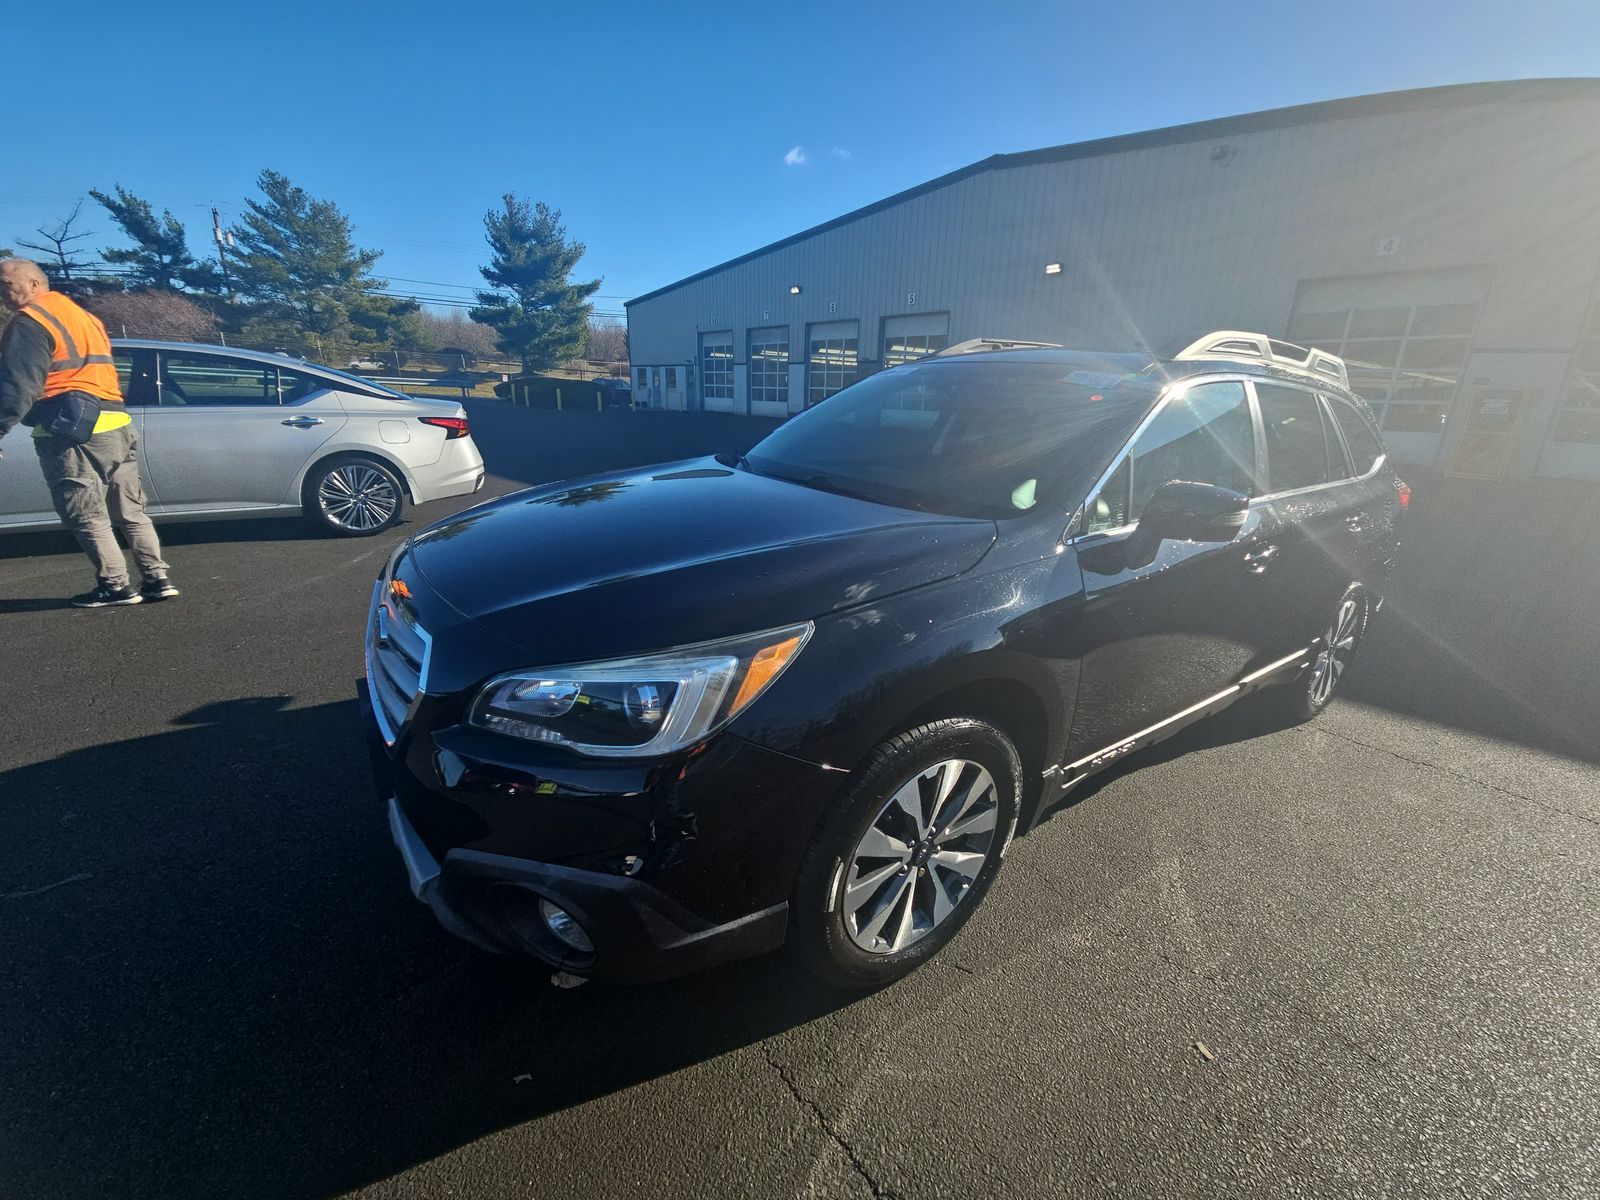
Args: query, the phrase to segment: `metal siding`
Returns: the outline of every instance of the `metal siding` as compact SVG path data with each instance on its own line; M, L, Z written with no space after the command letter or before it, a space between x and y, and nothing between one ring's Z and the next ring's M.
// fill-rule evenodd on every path
M1495 274L1477 340L1486 345L1572 345L1600 256L1600 150L1589 133L1600 120L1600 102L1508 102L1370 115L977 173L630 306L630 342L635 363L680 363L694 355L698 331L732 327L738 340L754 325L787 323L798 347L810 322L859 320L864 357L879 360L883 316L909 311L950 311L950 337L1013 336L1129 348L1203 328L1231 325L1282 333L1300 280L1356 274L1492 264ZM1378 258L1377 243L1385 235L1402 238L1399 254ZM1219 143L1235 148L1226 166L1210 160ZM1062 276L1043 276L1047 261L1063 262ZM803 284L801 297L787 295L791 282Z

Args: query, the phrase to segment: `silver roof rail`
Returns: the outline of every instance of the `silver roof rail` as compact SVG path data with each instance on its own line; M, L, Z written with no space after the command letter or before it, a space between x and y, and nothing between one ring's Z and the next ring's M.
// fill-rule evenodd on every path
M1347 368L1342 359L1319 349L1308 348L1257 333L1233 330L1223 330L1206 334L1173 356L1173 361L1185 361L1219 359L1256 361L1306 373L1336 382L1348 391L1349 383Z
M930 357L954 356L982 352L1022 349L1035 349L1062 348L1059 343L993 338L974 338L955 344L937 352Z

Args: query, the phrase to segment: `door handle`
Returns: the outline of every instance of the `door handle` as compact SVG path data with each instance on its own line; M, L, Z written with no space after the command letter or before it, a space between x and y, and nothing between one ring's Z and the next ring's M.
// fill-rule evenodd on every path
M1260 574L1264 573L1268 563L1278 552L1278 547L1274 544L1269 544L1248 553L1244 557L1245 562L1253 573Z
M298 416L293 418L282 420L281 425L298 428L307 428L324 423L321 418L306 416Z

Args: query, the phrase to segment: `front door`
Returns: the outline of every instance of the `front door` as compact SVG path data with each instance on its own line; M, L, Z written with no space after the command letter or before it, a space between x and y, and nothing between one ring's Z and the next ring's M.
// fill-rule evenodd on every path
M1103 751L1226 690L1259 659L1263 649L1265 605L1259 552L1269 547L1276 519L1269 505L1253 502L1241 529L1230 541L1204 542L1155 537L1139 528L1139 515L1157 488L1170 481L1209 483L1251 495L1257 490L1254 421L1244 385L1236 380L1197 383L1167 399L1087 506L1077 549L1086 602L1074 626L1081 673L1068 750L1072 758Z
M1474 388L1464 427L1451 457L1448 474L1457 477L1499 480L1505 477L1511 454L1516 445L1531 398L1529 391L1480 386Z
M680 411L685 410L685 400L684 379L685 369L674 366L663 368L663 407L669 410Z
M145 472L161 513L295 504L294 481L314 452L346 422L345 413L335 394L323 387L291 403L281 402L279 369L271 363L202 352L160 351L157 378L158 404L145 408L142 435ZM291 396L306 391L291 385ZM286 369L285 376L305 379Z

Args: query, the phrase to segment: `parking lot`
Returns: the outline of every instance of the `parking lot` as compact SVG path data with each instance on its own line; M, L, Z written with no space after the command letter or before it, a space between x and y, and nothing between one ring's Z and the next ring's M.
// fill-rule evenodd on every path
M956 944L905 983L862 998L807 987L775 959L649 988L550 988L547 971L458 945L410 896L369 777L353 696L371 580L400 538L468 501L432 505L377 540L324 539L294 520L165 527L179 601L124 610L76 612L61 599L89 583L82 555L59 533L0 538L0 672L8 699L0 755L0 1196L256 1197L509 1195L888 1196L1584 1196L1600 1191L1600 636L1599 488L1419 481L1399 577L1345 694L1312 726L1283 728L1245 704L1100 777L1011 852L995 890ZM487 494L608 467L747 447L770 423L685 414L549 413L471 402L474 431L491 473Z

